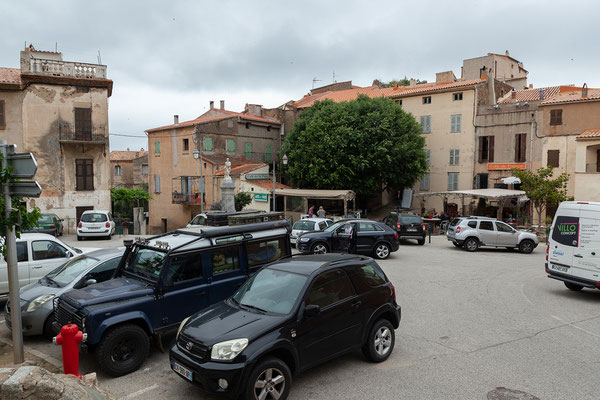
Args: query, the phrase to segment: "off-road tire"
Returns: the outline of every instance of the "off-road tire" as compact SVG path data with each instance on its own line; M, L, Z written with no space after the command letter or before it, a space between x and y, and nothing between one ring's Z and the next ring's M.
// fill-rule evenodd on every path
M564 282L564 285L570 290L575 291L579 291L583 289L583 286L579 285L569 282Z
M269 357L259 362L249 375L246 383L245 384L244 400L253 400L258 399L262 390L260 387L265 381L265 373L269 370L271 370L272 379L276 379L278 377L283 377L283 384L270 382L271 385L274 391L278 391L279 395L279 400L284 400L288 398L292 383L292 377L290 369L286 363L277 358ZM268 388L265 400L270 400L275 399L268 391Z
M96 356L99 367L108 374L115 377L125 375L135 371L139 368L148 355L150 343L148 335L144 329L137 325L133 324L127 324L113 328L106 333L97 347L96 352ZM115 362L113 356L117 356L126 357L121 353L126 353L128 350L133 353L130 357L122 361ZM117 348L120 344L122 348Z
M369 361L377 363L385 361L391 354L395 344L395 335L394 328L389 320L385 319L379 319L372 327L365 343L362 348L362 352ZM385 336L385 340L382 341L383 336Z

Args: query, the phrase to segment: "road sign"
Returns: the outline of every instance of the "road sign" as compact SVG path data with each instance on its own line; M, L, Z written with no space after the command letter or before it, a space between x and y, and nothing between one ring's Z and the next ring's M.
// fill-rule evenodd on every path
M263 194L255 193L254 196L254 200L256 201L263 202L267 202L268 200L268 194Z
M17 179L29 179L33 178L37 170L38 165L32 153L23 153L11 154L7 154L8 161L8 165L13 167L13 177Z
M30 197L40 197L42 190L39 184L35 181L19 181L17 182L10 182L9 188L11 196Z
M256 173L258 174L246 174L245 177L246 180L256 180L269 179L269 174L260 174Z

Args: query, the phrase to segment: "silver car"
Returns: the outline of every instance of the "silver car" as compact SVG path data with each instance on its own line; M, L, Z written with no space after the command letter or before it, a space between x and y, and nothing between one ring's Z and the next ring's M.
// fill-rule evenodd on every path
M538 246L539 242L537 237L534 233L517 230L505 223L494 218L480 217L465 217L453 220L450 224L447 231L447 239L453 243L456 247L462 247L466 250L471 252L476 251L482 246L486 246L510 248L518 248L522 253L529 254Z
M80 288L96 283L111 279L124 252L124 247L102 249L83 254L72 259L50 272L35 282L20 289L20 303L22 319L23 334L27 336L44 335L51 337L57 333L52 326L54 320L53 309L53 299L74 288ZM8 301L5 306L4 315L7 326L11 330L10 314L11 305Z
M334 224L333 220L326 218L318 218L310 218L302 219L294 223L290 235L290 241L293 246L295 246L298 237L302 234L307 232L318 231L322 231L328 227Z

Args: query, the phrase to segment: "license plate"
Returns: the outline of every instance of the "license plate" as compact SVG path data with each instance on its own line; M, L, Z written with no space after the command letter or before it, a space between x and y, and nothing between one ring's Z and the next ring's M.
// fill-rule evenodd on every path
M550 264L550 268L557 271L564 272L568 272L569 268L564 266L557 266L559 265Z
M416 232L417 230L417 228L407 228L407 231L410 232Z
M190 381L192 381L192 372L179 364L175 362L172 363L172 368L174 371Z
M95 230L102 229L99 227L88 227L88 229Z

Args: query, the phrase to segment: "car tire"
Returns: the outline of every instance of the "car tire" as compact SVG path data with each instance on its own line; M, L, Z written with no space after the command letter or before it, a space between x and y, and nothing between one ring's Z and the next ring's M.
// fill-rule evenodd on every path
M388 244L384 243L378 243L375 247L373 251L375 258L380 259L387 259L389 256L391 252L390 247Z
M286 363L279 359L270 357L258 363L250 374L246 383L246 387L243 399L275 399L286 400L289 394L292 382L292 377L290 369Z
M45 321L43 327L43 336L47 338L47 339L51 339L56 336L59 332L54 328L53 323L55 320L55 316L54 312L53 312L48 315L48 316Z
M519 250L521 253L528 254L532 253L535 247L535 246L534 242L528 239L526 239L521 242L519 246Z
M385 361L392 353L395 343L395 332L391 323L386 319L379 319L372 327L367 338L367 340L362 349L364 355L369 361L377 363Z
M564 282L565 286L570 290L575 291L581 291L583 288L583 286L569 282Z
M97 347L96 354L98 364L100 368L108 374L115 377L125 375L135 371L139 368L148 355L150 343L148 335L144 329L137 325L131 324L114 327L105 335ZM120 360L115 362L115 358Z
M452 243L455 247L460 248L463 246L459 243L454 241Z
M311 250L310 252L314 254L324 254L329 252L329 249L326 243L322 242L317 242L311 246Z
M468 238L464 241L463 247L466 251L473 252L477 251L479 248L479 242L476 238L472 237Z
M425 238L421 239L418 239L417 242L419 245L424 245L425 243Z
M77 235L77 241L82 241L83 239L81 236Z

